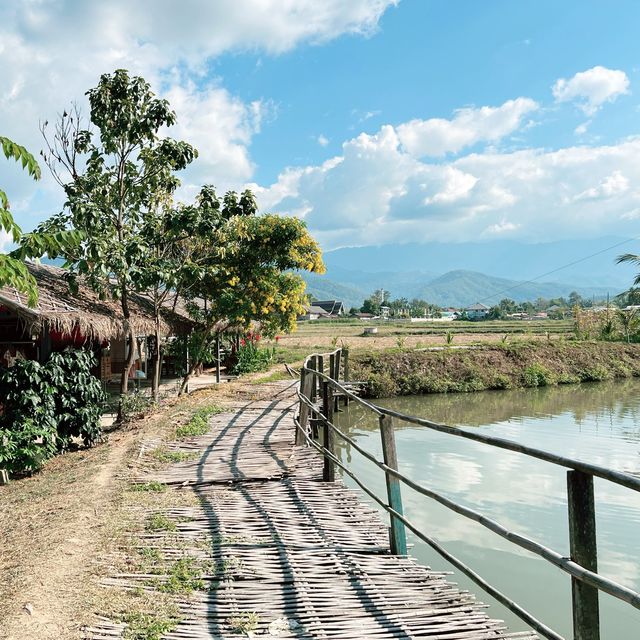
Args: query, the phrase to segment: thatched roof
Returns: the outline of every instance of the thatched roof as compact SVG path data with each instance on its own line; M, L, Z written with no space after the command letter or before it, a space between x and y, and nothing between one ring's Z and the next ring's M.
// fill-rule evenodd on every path
M0 304L14 311L25 323L33 333L39 333L44 325L48 325L50 329L70 335L73 331L77 330L87 337L103 340L121 337L124 335L119 301L100 300L97 294L78 278L78 294L71 293L65 277L67 270L49 265L28 263L27 267L37 281L39 293L38 304L33 308L29 308L26 294L10 287L0 288ZM137 335L152 335L155 330L152 303L142 295L132 295L130 302L132 328ZM162 315L161 330L163 335L184 333L193 324L186 314L183 305L177 306L175 311L168 305Z

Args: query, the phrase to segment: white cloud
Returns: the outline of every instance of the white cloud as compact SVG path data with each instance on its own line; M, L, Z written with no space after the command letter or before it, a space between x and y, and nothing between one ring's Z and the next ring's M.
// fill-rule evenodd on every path
M362 134L344 144L342 154L321 165L286 170L269 188L258 188L258 199L272 210L300 214L325 247L413 241L466 241L502 236L535 242L554 238L587 237L601 234L603 229L613 235L636 235L640 232L637 211L640 207L640 193L630 187L640 182L640 138L628 139L615 145L594 147L571 147L555 151L528 149L507 153L491 151L471 154L445 163L422 162L404 149L396 129L387 125L374 135Z
M330 143L329 139L325 136L321 134L317 138L317 142L320 146L325 147Z
M84 105L84 92L97 84L100 74L124 67L147 78L155 91L169 97L178 115L178 127L169 132L175 137L181 136L198 147L201 154L197 168L186 174L185 178L205 176L224 188L250 178L253 169L248 148L269 105L263 101L246 104L207 77L207 61L227 51L254 50L278 55L302 43L321 43L345 34L372 34L376 29L381 15L398 0L328 0L319 3L314 0L185 0L180 3L162 0L96 2L21 0L8 0L0 4L0 82L1 131L36 152L42 147L38 126L39 120L51 120L74 100ZM35 188L29 179L0 162L0 184L10 184L13 201L33 195ZM47 216L59 205L59 193L48 184L46 174L42 187L53 199L40 203L45 211L28 207L31 216L22 220L26 227Z
M436 118L425 120L416 119L400 125L397 129L398 135L403 146L408 152L417 157L430 156L442 156L450 152L456 153L462 149L482 141L495 142L512 133L521 127L525 116L535 111L539 108L536 102L528 98L521 97L514 100L510 100L498 107L465 108L457 111L451 120Z
M587 200L591 200L615 197L625 193L629 188L629 180L619 170L615 170L612 174L605 177L601 181L597 186L593 186L578 194L573 199L574 201Z
M620 96L629 92L629 79L624 71L611 69L601 66L596 66L588 70L577 73L570 79L559 78L552 87L553 94L557 102L575 101L588 117L594 115L605 102L613 102Z

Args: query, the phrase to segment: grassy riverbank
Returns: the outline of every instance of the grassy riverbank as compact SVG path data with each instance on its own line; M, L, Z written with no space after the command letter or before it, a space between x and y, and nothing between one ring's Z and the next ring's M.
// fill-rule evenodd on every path
M640 376L640 345L636 344L554 341L555 342L517 343L479 347L469 349L415 350L393 350L353 355L351 378L368 382L365 393L369 397L378 397L432 393L463 392L543 386L607 380Z

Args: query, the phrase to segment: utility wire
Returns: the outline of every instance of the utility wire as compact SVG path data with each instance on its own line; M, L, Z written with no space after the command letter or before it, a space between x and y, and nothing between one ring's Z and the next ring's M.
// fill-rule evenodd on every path
M557 272L585 261L599 255L628 243L631 242L640 240L640 237L635 237L620 242L581 258L558 267L537 276L532 279L526 281L520 282L515 285L506 288L476 301L477 303L481 303L487 301L503 294L514 290L528 284L532 284L541 279Z

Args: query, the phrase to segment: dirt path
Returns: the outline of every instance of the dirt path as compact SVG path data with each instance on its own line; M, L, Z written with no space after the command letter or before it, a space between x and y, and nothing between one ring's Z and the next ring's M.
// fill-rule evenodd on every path
M135 439L134 433L130 432L110 437L109 443L93 450L69 454L53 460L42 473L29 479L13 482L0 490L0 514L1 538L0 573L2 598L0 602L0 638L9 640L79 638L82 624L84 594L93 580L95 552L99 546L117 484L117 476Z
M82 637L82 629L95 620L95 613L101 606L102 591L99 586L100 580L112 571L111 560L122 520L126 518L123 503L130 477L135 471L141 442L146 438L160 437L201 405L237 403L270 395L269 385L252 385L252 378L265 377L264 372L214 389L201 390L178 401L173 401L156 413L122 430L111 433L107 443L91 449L69 453L52 459L41 472L31 477L0 486L0 640L77 640Z

